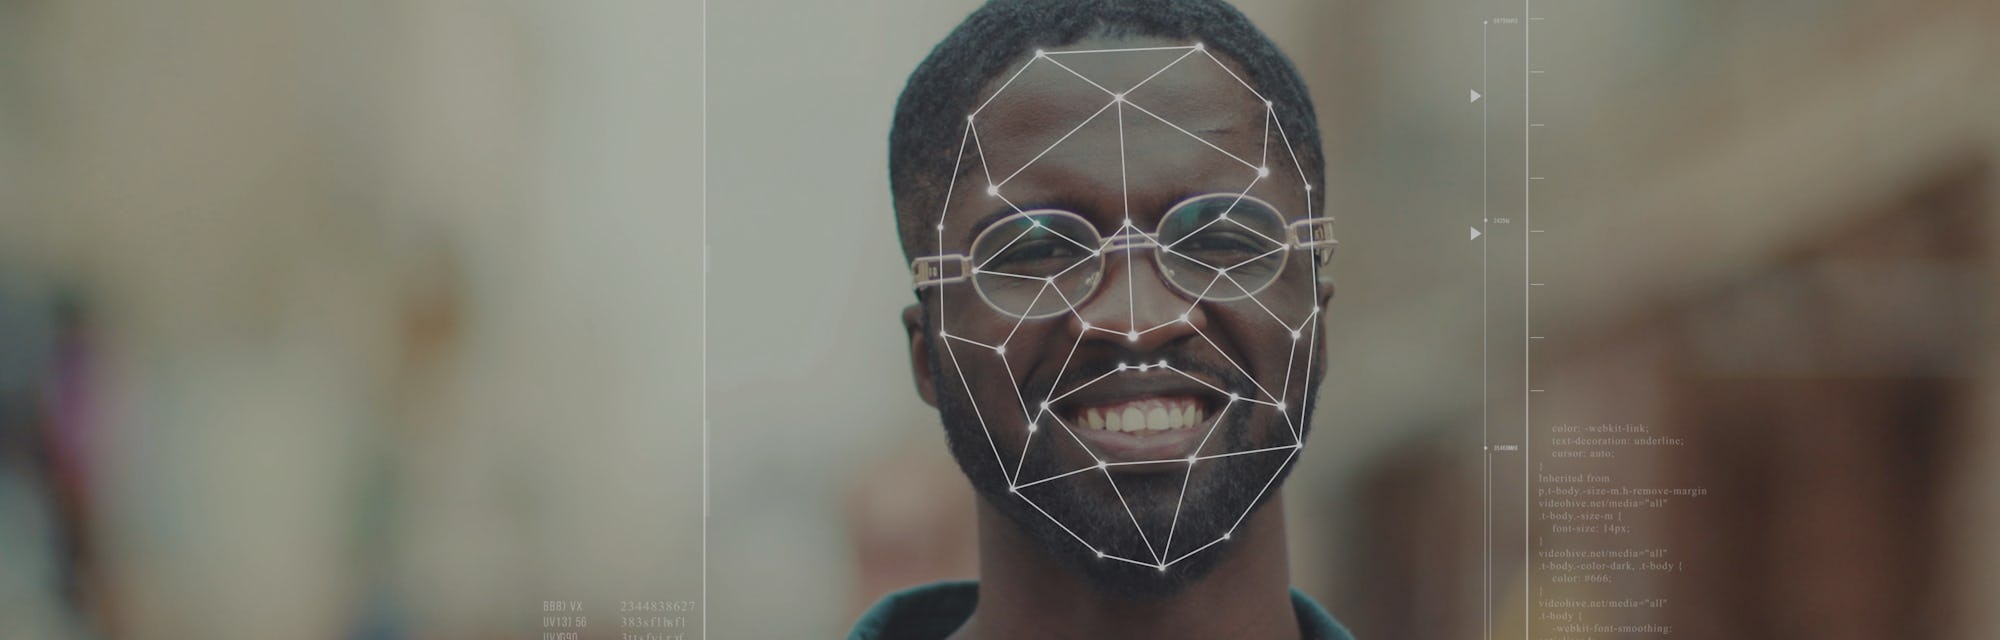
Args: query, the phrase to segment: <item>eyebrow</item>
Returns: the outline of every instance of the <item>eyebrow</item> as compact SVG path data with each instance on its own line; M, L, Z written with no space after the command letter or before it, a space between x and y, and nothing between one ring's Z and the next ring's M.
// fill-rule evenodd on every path
M1005 205L981 217L971 225L962 239L969 245L982 232L1000 220L1024 212L1053 209L1077 214L1087 220L1093 220L1091 214L1096 208L1086 204L1080 199L1065 195L1058 195L1026 202L1010 207ZM1213 189L1207 190L1190 187L1182 187L1173 192L1166 200L1170 203L1162 212L1196 197L1221 193L1235 195L1243 192L1231 189Z
M1089 220L1092 207L1083 204L1082 200L1067 196L1055 196L1031 201L1010 207L1003 203L999 208L983 216L972 224L963 238L969 244L981 233L1000 220L1020 213L1051 209L1074 213Z

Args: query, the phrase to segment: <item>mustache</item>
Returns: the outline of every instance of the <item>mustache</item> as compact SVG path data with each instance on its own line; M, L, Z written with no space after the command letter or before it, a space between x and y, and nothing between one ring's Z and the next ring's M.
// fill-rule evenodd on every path
M1023 382L1023 398L1053 397L1072 392L1091 382L1118 370L1121 364L1137 365L1157 363L1164 360L1174 369L1207 381L1224 390L1252 398L1260 396L1255 382L1235 365L1219 361L1220 355L1216 353L1214 358L1200 356L1186 349L1177 349L1170 351L1157 351L1143 354L1127 351L1097 354L1087 357L1079 353L1058 376L1037 376Z

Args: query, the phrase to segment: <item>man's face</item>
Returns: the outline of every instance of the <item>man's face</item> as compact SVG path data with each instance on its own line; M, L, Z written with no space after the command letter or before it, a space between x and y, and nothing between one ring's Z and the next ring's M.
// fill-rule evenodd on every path
M981 233L1019 212L1054 208L1076 214L1100 237L1151 235L1175 206L1197 195L1227 194L1211 207L1247 221L1257 200L1277 211L1278 231L1207 218L1216 230L1237 229L1283 260L1266 287L1246 287L1248 268L1231 274L1158 263L1161 251L1192 252L1192 242L1168 248L1143 242L1106 249L1092 239L1060 249L1102 259L1100 267L1076 267L1098 275L1076 288L1041 287L1030 319L994 308L970 280L926 290L923 333L913 338L919 374L941 411L955 456L985 498L1058 557L1068 558L1107 589L1139 595L1170 593L1211 566L1254 504L1272 492L1304 439L1312 390L1322 370L1317 308L1332 291L1315 278L1311 253L1284 248L1283 224L1309 217L1311 193L1265 101L1237 79L1243 72L1198 49L1065 54L1069 51L1191 45L1157 40L1091 38L1015 65L988 87L960 158L961 169L937 230L939 253L970 254L979 268L1002 269L973 248ZM995 244L1020 249L1036 223L1017 217Z

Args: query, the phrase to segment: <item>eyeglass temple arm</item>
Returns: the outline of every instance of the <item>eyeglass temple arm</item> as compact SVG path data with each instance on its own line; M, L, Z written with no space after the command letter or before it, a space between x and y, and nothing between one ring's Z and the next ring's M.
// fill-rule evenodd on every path
M913 287L919 290L929 287L964 281L969 277L971 269L970 258L961 254L945 254L941 255L919 257L911 262ZM955 273L946 274L954 269Z
M1292 242L1292 248L1309 248L1318 254L1321 263L1334 256L1334 248L1340 245L1340 240L1334 240L1334 218L1327 216L1324 218L1308 218L1287 224L1284 229L1288 242Z

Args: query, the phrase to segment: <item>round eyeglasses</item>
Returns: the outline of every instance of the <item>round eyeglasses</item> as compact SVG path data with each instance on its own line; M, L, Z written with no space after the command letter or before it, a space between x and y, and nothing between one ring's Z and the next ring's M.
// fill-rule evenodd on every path
M916 290L970 279L981 298L995 310L1015 318L1036 319L1059 315L1088 300L1102 283L1105 257L1116 251L1152 248L1160 271L1171 286L1195 300L1228 301L1251 297L1273 283L1283 271L1292 250L1313 250L1323 265L1335 248L1330 217L1301 219L1288 224L1273 205L1247 194L1214 193L1186 199L1167 210L1154 233L1145 233L1128 225L1110 237L1102 237L1092 223L1076 213L1053 209L1024 210L995 221L976 236L968 254L944 254L917 258L911 266Z

